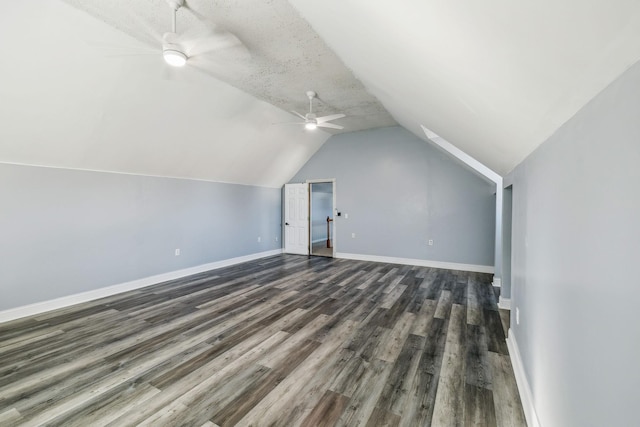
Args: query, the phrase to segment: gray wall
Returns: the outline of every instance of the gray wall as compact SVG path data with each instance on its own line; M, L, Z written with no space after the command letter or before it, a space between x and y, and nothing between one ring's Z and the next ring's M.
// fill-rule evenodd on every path
M280 190L276 189L188 180L69 170L0 164L0 310L6 309L211 262L280 248L281 221ZM176 248L181 248L181 257L173 255ZM263 242L256 242L259 235Z
M336 252L419 259L480 265L493 265L494 251L495 207L494 185L485 181L459 164L452 161L447 155L400 127L394 127L336 135L330 138L290 181L291 183L314 179L336 178L336 208L344 214L336 219ZM434 239L434 246L427 246L427 239ZM356 232L356 239L350 236Z
M511 328L520 349L526 374L531 385L536 411L543 427L625 426L638 425L638 402L640 379L640 324L638 319L640 240L640 65L636 64L589 103L547 141L514 170L513 177L513 257L512 306L520 309L520 324L516 326L512 310Z
M333 218L332 202L333 203L332 183L311 183L312 189L311 194L312 198L311 229L312 242L321 241L326 241L327 237L327 227L326 216Z

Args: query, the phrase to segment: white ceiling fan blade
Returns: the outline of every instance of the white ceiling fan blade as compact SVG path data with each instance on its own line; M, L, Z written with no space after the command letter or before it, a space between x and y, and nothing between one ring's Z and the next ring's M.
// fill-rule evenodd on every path
M127 28L127 24L136 28L135 34L129 34L143 43L154 47L163 42L163 35L170 27L165 27L164 23L154 19L147 13L142 14L138 11L124 3L127 12L124 13L123 19L126 23L123 28ZM166 9L162 9L163 13Z
M186 33L180 36L180 45L183 46L186 52L189 56L193 56L212 53L225 55L240 59L248 59L250 56L249 52L245 45L234 35L225 31L209 31L204 34L196 35Z
M291 112L293 113L304 120L306 120L306 117L303 115L297 112L292 110Z
M250 56L248 50L242 41L232 33L225 29L208 17L192 8L192 5L187 2L182 7L203 24L207 31L202 32L202 26L192 26L187 28L183 33L180 44L185 48L187 54L190 56L200 55L206 53L230 49L239 52L234 52L234 56Z
M140 15L129 8L123 19L128 23L132 23L137 29L135 34L129 33L129 35L138 40L129 44L117 44L100 41L86 41L89 45L102 52L104 56L117 57L133 56L156 55L162 55L162 45L163 41L162 32L162 28L157 27L158 24L149 22L148 17ZM88 3L87 1L87 7L90 7Z
M209 26L210 25L215 25L215 23L209 18L203 14L195 10L190 3L191 2L186 2L186 3L182 5L182 9L185 10L190 13L197 19L202 23Z
M158 53L158 48L154 49L149 47L136 46L128 45L118 45L110 43L100 42L87 41L86 43L92 48L98 49L104 52L108 52L111 54L119 54L123 53L128 54L137 54Z
M317 126L320 127L336 129L344 129L344 127L342 126L331 123L323 122L325 123L317 123Z
M321 117L317 117L316 120L318 124L324 123L329 121L334 120L345 117L347 116L344 114L332 114L334 115L330 115Z
M247 63L242 61L228 61L215 55L196 55L189 58L186 66L208 75L221 79L228 79L242 75L246 75L249 71Z
M272 125L305 125L305 122L278 122L276 123L272 123Z

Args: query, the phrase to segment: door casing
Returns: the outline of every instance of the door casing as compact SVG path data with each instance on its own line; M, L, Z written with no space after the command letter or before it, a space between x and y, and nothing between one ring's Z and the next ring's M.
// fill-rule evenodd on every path
M336 232L337 225L336 192L336 181L335 177L330 179L319 179L307 180L306 183L309 187L309 237L308 237L310 244L310 254L312 253L311 248L312 241L311 214L311 184L320 183L332 183L332 206L333 216L332 229L333 233L332 246L332 258L335 254L337 245L336 241L337 231Z

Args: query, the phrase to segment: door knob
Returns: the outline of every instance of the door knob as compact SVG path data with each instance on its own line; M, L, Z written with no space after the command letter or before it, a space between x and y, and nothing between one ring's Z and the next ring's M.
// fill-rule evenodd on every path
M286 226L291 225L287 222L285 222L285 225L288 225Z

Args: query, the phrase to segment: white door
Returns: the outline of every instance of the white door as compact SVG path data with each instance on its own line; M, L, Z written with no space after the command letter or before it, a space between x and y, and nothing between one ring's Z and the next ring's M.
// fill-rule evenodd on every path
M308 184L285 184L285 238L285 246L284 248L286 253L308 255L309 253L309 232L308 209Z

